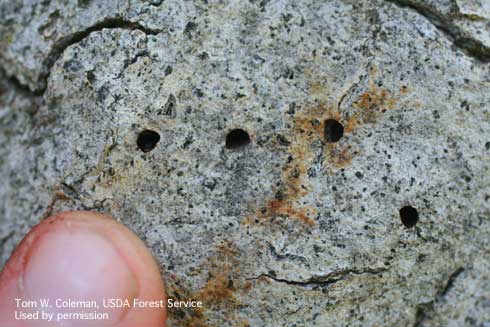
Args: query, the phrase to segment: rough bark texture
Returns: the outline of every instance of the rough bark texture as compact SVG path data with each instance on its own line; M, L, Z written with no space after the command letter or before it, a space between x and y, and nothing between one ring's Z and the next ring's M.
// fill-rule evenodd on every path
M295 1L279 0L247 1L115 0L41 1L1 0L0 5L0 267L26 232L42 219L61 210L83 209L107 212L134 230L151 248L164 273L168 295L177 299L196 298L205 301L203 310L170 310L169 326L490 326L490 31L490 5L484 0L363 0ZM225 148L226 134L235 127L248 131L252 142L234 149ZM345 128L339 143L326 143L324 135L325 119L337 119ZM153 150L144 153L136 146L139 133L146 129L158 132L161 138ZM408 204L418 209L420 220L414 228L407 228L400 222L399 209Z

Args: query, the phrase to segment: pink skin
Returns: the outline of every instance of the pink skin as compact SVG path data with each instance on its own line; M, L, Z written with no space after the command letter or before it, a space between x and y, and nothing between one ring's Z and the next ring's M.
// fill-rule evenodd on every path
M133 232L111 218L97 213L81 211L77 212L67 212L48 218L33 228L18 246L0 274L0 326L16 327L73 326L165 327L166 307L152 308L133 307L134 300L167 302L163 283L158 267L146 246ZM20 310L27 313L40 310L39 299L50 299L51 308L41 310L54 314L55 319L61 313L93 312L108 313L109 320L64 320L57 322L42 320L16 320L14 312ZM99 305L99 309L85 308L57 308L56 299L79 301L96 301ZM129 300L131 307L113 308L103 308L103 300L116 299ZM38 308L18 308L15 299L34 300L38 303Z

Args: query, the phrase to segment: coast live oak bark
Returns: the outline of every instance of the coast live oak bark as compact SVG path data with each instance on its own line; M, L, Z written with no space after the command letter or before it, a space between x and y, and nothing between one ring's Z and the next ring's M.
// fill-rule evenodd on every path
M169 308L168 326L478 326L490 323L489 243L490 175L489 9L485 1L280 0L262 1L92 1L0 2L0 65L2 69L0 111L0 261L4 263L22 237L43 218L65 210L91 210L107 213L129 226L148 246L164 274L166 292L172 300L202 300L203 308Z

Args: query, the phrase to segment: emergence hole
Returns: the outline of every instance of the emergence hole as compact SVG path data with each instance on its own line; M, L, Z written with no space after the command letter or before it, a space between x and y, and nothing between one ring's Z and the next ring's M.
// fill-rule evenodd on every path
M157 132L149 130L144 130L138 135L137 144L141 151L145 152L145 153L150 151L153 150L159 141L160 140L160 136Z
M234 149L242 147L250 143L251 142L250 137L248 133L242 129L235 129L230 131L226 137L226 141L225 144L226 148L230 149Z
M327 119L324 124L324 135L326 142L333 143L338 142L342 137L344 132L344 128L343 125L336 120L332 119Z
M411 206L403 206L405 207L401 208L399 212L401 220L404 226L408 228L414 227L417 223L419 218L418 210Z

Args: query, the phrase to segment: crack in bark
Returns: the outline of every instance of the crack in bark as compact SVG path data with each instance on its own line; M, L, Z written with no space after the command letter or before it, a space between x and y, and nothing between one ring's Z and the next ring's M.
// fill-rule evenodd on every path
M436 295L432 301L421 303L416 306L415 321L412 327L421 327L425 319L430 316L427 312L434 309L434 304L443 300L446 296L453 286L455 281L464 271L464 267L459 267L452 273L451 273L443 287Z
M15 76L10 76L9 79L13 85L22 90L28 92L34 96L42 96L47 88L47 82L53 66L67 48L72 45L80 42L94 32L100 31L104 29L115 29L138 30L148 35L156 35L162 31L158 29L151 29L144 26L137 22L133 22L119 17L112 17L108 18L105 18L99 22L83 30L75 32L63 37L54 43L50 51L43 61L41 71L35 87L32 89L26 85L22 84Z
M304 280L292 280L284 278L279 278L270 273L264 273L259 275L255 277L247 278L247 280L257 280L261 279L266 278L270 279L276 282L283 283L289 285L304 287L324 287L342 280L351 275L358 275L365 274L378 275L388 270L388 267L379 267L377 268L351 269L343 269L338 271L334 271L330 273L324 275L314 276L308 279Z
M454 46L470 57L475 59L483 63L487 63L490 62L490 47L486 46L480 41L476 39L466 32L453 22L451 15L447 16L440 13L434 8L430 6L410 0L384 0L391 3L392 3L401 8L410 8L427 19L432 24L452 41Z
M0 238L0 257L1 259L4 255L6 250L5 248L5 244L15 235L15 232L14 231L10 231L9 233L4 236ZM0 262L0 266L2 266L4 263L5 262ZM8 260L8 258L5 259Z
M443 289L439 294L437 300L437 301L446 296L448 292L449 291L450 291L453 286L455 280L463 273L464 269L463 267L460 267L452 273L449 277L444 288Z
M0 239L0 247L2 250L5 244L9 239L15 235L15 232L14 231L10 231L9 233L1 238Z
M93 32L101 31L103 29L115 29L138 30L148 35L155 35L161 32L161 30L151 29L145 27L138 22L134 22L118 17L113 17L109 18L105 18L100 22L87 28L84 30L73 33L57 41L53 46L50 52L43 62L43 70L39 79L40 89L34 92L43 94L47 86L47 80L53 66L67 48L72 45L80 42L87 37Z
M35 95L28 86L27 86L23 84L18 80L16 76L9 76L9 75L3 67L0 67L0 77L8 84L18 93L25 96L31 96L31 97Z

